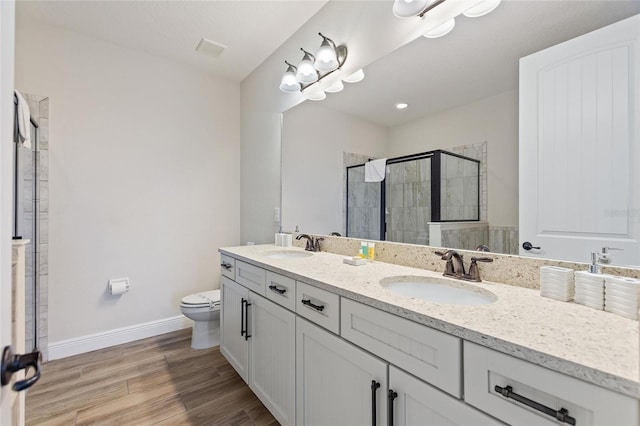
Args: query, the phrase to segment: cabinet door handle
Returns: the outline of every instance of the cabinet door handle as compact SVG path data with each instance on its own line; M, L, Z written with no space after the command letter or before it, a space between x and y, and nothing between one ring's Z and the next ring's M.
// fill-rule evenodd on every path
M231 270L232 266L231 264L226 262L222 262L221 265L221 267L228 271Z
M249 325L248 317L249 307L253 305L247 300L245 300L244 320L245 328L244 334L245 340L246 342L251 336L248 331L248 323Z
M241 301L241 336L243 336L246 334L245 323L245 309L246 299L242 298Z
M377 426L377 396L376 398L377 390L381 387L380 383L374 380L372 380L371 385L371 390L372 404L371 402L372 410L372 426Z
M577 420L569 415L568 410L564 408L557 410L551 408L513 392L513 388L511 386L501 387L496 385L494 389L495 391L506 398L510 398L525 405L552 417L560 422L567 423L571 425L575 425Z
M396 392L389 388L387 396L388 400L388 417L387 422L388 426L393 426L394 422L394 401L397 397L398 396L397 392Z
M306 299L301 300L301 302L302 304L321 312L325 309L325 306L323 305L317 305L313 303L312 303L310 299Z
M275 285L270 285L269 288L272 291L281 295L285 294L287 290L288 289L281 289L279 288Z

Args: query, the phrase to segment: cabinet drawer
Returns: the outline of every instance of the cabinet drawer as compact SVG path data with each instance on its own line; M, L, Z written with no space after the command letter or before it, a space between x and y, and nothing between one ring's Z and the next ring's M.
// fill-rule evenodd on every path
M266 272L264 269L251 265L241 261L236 261L236 282L248 288L252 291L263 296L265 294Z
M235 273L236 269L235 264L235 259L231 257L221 253L220 258L221 274L235 281Z
M460 339L411 321L342 297L341 308L341 333L342 337L394 364L414 375L456 397L461 398L461 354L462 344Z
M295 280L269 271L267 271L266 276L266 290L265 288L266 297L271 300L292 311L295 311L295 305L296 301L295 294Z
M309 285L299 281L296 281L296 313L310 320L334 333L339 334L339 316L340 312L339 305L339 296L324 290Z
M554 410L566 409L577 425L640 425L640 401L579 380L469 342L464 342L464 372L465 398L466 402L510 424L527 425L559 425L553 416L531 408L526 404L504 396L496 391L496 387L502 388L511 387L511 392Z

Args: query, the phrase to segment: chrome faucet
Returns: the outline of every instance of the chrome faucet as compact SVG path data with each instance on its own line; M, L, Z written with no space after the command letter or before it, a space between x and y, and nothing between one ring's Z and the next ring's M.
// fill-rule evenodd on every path
M317 237L315 238L306 234L298 234L300 235L296 236L296 240L300 240L300 239L304 238L307 240L305 250L308 251L316 252L320 251L320 241L325 240L321 237Z
M444 252L436 251L435 254L440 255L442 260L447 261L443 275L474 282L481 282L479 268L476 262L493 262L493 259L484 257L472 257L468 275L465 271L463 256L458 253L454 250L448 250Z

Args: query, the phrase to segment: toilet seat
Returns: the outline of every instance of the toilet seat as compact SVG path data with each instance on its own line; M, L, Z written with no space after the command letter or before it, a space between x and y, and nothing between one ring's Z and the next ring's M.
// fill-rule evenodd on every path
M220 290L210 290L212 291L201 292L189 295L184 297L181 302L181 307L194 308L208 308L212 310L219 309L220 305Z

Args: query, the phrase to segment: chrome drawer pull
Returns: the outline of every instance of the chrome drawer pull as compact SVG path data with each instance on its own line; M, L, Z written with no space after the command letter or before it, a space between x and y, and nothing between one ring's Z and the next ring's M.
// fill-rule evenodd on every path
M269 288L271 290L274 292L279 294L282 295L285 293L286 293L287 289L281 289L279 288L275 285L270 285Z
M313 303L312 303L310 299L306 300L304 299L300 301L302 302L301 303L318 311L321 312L324 310L325 306L321 305L317 305Z
M230 263L223 262L222 264L221 262L221 267L228 271L231 270L232 266Z
M501 387L496 384L494 390L506 398L510 398L545 414L555 418L558 421L572 425L576 425L576 419L568 415L568 409L562 408L559 410L555 410L518 394L513 392L513 388L511 386Z

